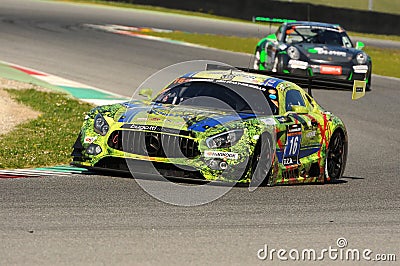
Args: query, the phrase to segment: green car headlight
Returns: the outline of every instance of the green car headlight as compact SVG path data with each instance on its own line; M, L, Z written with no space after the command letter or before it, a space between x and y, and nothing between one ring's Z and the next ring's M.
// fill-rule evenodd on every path
M232 146L236 144L240 139L243 135L243 129L234 129L236 130L232 130L215 135L206 139L206 145L210 148L224 148Z
M363 52L361 52L356 55L356 60L358 64L365 64L367 61L367 55Z
M294 46L290 46L287 50L287 53L290 58L293 59L297 60L300 59L300 54L299 50L295 47Z
M95 116L94 123L94 131L99 134L103 136L105 136L107 133L109 129L109 126L107 122L103 116L99 113Z

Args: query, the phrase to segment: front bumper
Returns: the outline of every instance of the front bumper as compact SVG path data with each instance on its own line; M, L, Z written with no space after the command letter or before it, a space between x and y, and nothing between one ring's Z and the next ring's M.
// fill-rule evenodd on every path
M369 65L355 65L347 63L348 64L334 64L322 62L309 62L297 60L290 59L283 67L283 71L288 74L301 75L308 76L323 77L342 80L366 80L367 75L370 71Z
M240 145L232 147L228 150L214 150L199 148L197 141L189 138L178 136L162 135L161 138L168 136L168 143L166 140L160 148L162 151L155 153L151 156L141 149L139 150L135 147L125 147L122 142L122 139L117 140L116 133L122 134L120 129L112 131L105 136L94 136L90 130L86 133L84 129L74 144L72 153L73 161L71 164L78 166L96 170L103 169L105 172L111 170L136 173L161 174L163 176L176 176L184 178L192 178L209 180L232 181L236 181L242 178L245 172L250 152L249 145ZM138 138L143 137L140 147L146 146L146 141L153 139L147 136L154 136L154 132L142 132L136 131L134 135L132 130L126 130L127 135L130 139L135 138L136 143L140 143ZM195 151L188 148L189 143L191 147L195 147ZM181 156L175 156L178 149ZM168 147L169 144L177 145ZM189 152L190 156L186 156Z

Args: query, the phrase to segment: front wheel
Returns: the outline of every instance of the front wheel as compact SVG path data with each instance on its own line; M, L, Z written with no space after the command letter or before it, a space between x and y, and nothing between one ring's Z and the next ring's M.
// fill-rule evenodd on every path
M255 55L253 68L257 70L261 69L260 68L261 60L260 62L261 54L261 53L259 49L257 49Z
M282 73L284 69L283 64L284 64L283 61L283 57L281 56L276 55L272 69L273 72Z
M270 136L266 134L262 134L255 148L253 156L251 162L251 178L250 187L255 188L261 185L267 185L269 180L269 176L272 163L274 156L274 151L273 147L274 147L272 140Z
M325 172L325 182L332 182L341 178L344 172L346 162L347 152L347 144L344 137L343 133L339 131L335 131L331 137L328 148L326 153Z
M369 73L367 82L366 87L366 91L371 91L371 83L372 73L371 75L372 71L372 65L370 68L370 73Z

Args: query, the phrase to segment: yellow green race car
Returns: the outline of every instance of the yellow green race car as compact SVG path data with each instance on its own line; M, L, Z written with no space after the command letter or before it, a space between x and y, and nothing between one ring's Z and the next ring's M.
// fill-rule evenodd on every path
M129 171L133 174L140 173L160 174L166 176L214 181L243 182L271 185L299 183L324 182L341 178L345 169L348 145L347 133L343 122L336 116L322 108L312 97L296 84L278 78L236 69L228 70L207 70L188 73L176 78L157 95L151 98L149 89L141 92L150 97L145 101L134 100L123 103L96 107L87 114L78 137L73 147L73 165L99 171L109 170Z

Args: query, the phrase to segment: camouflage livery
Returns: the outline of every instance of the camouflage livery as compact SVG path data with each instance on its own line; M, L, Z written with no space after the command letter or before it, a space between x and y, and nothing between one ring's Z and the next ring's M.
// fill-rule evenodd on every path
M152 162L156 168L167 170L159 173L184 177L195 177L207 180L250 182L255 175L257 165L261 165L260 158L269 156L271 163L263 174L264 183L268 185L322 182L342 177L345 165L347 152L347 135L345 127L340 119L324 109L302 89L293 83L264 75L228 70L192 72L178 78L164 88L156 98L151 101L134 101L118 104L97 107L91 110L86 117L72 153L74 158L72 164L97 170L105 169L128 170L125 162L132 161ZM265 105L272 107L271 113L234 112L233 110L174 104L169 103L168 95L173 89L186 84L195 84L197 81L203 84L234 85L251 92L260 91L265 95ZM260 149L265 135L272 144L267 151Z

